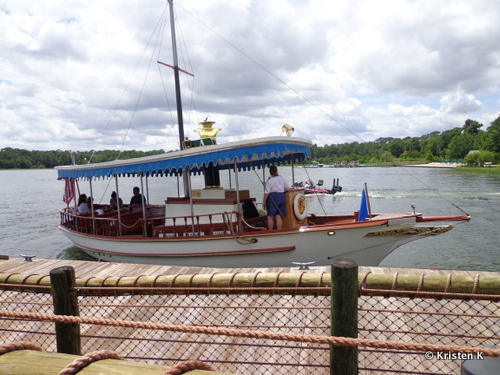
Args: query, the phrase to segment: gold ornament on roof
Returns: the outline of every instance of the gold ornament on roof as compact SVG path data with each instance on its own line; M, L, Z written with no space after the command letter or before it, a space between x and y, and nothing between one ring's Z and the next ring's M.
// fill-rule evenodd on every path
M212 140L213 144L217 143L216 142L216 135L220 129L221 128L212 128L213 124L215 124L215 122L211 121L207 121L207 118L206 120L199 123L202 127L194 130L195 132L199 133L200 137L200 139L206 139L208 138Z
M294 131L294 129L291 125L287 124L284 124L282 127L282 132L286 133L287 136L291 136Z

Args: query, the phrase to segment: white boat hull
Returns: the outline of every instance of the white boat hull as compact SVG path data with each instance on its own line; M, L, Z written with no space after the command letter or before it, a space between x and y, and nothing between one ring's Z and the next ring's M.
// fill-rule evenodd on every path
M68 238L77 246L93 257L103 261L168 265L239 268L244 267L282 267L293 266L293 262L302 263L313 262L317 265L328 265L335 258L351 259L363 266L376 266L390 253L398 247L421 236L428 229L420 229L416 232L410 230L416 225L415 216L386 221L382 220L364 225L320 225L316 227L305 227L295 230L254 232L235 237L231 235L196 237L158 238L147 238L140 236L107 237L75 232L64 227L60 227ZM437 227L442 231L450 230L452 225Z

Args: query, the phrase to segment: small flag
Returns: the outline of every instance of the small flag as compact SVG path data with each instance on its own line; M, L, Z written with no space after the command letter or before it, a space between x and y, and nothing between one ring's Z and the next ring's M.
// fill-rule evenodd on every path
M358 217L358 221L362 221L368 218L369 216L368 203L365 189L363 189L361 195L361 199L359 212Z

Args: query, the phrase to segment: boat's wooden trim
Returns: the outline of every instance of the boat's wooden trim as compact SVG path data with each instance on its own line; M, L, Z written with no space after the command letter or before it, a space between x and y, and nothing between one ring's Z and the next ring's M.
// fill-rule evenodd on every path
M110 251L102 250L84 246L78 244L77 246L90 251L102 254L108 254L124 256L137 257L159 257L163 258L180 257L190 257L213 256L241 255L243 254L247 255L290 251L296 250L296 246L291 246L270 248L258 249L244 250L230 251L210 252L184 253L133 253Z
M176 198L178 197L173 198L169 197L165 202L166 206L175 204L176 205L180 204L187 205L193 204L194 205L209 205L213 206L222 205L235 205L239 202L235 199L226 199L222 198L216 199L209 199L205 198L203 199L199 199L193 198L190 202L189 198Z

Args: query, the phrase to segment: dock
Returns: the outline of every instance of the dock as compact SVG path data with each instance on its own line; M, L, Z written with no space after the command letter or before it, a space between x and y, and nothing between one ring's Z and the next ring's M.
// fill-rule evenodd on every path
M34 257L32 262L27 262L22 258L11 258L7 260L0 260L0 273L8 273L46 275L54 268L66 266L70 266L75 269L76 277L86 279L91 277L96 278L129 276L134 277L180 274L185 275L197 273L202 274L225 273L252 273L259 272L266 273L289 272L302 272L298 266L291 267L271 268L213 268L170 266L124 263L116 263L91 261L38 259ZM443 270L388 267L367 267L359 266L359 273L390 274L398 273L403 274L419 275L423 273L427 275L462 275L474 277L478 275L488 277L500 277L500 272L455 270ZM319 266L311 265L307 273L329 273L331 269L327 266Z
M81 324L82 351L86 353L104 349L112 350L129 360L165 366L187 359L195 359L208 363L218 371L239 374L329 374L329 345L257 338L228 337L203 330L229 329L250 330L259 333L275 333L326 336L330 334L330 296L324 280L329 280L330 268L311 265L310 269L302 270L298 267L268 268L210 268L108 263L85 261L35 259L28 263L21 258L0 259L0 274L3 278L0 309L45 314L53 314L51 296L45 292L30 293L23 287L6 286L11 279L34 280L41 287L52 269L67 266L74 267L76 279L85 280L85 285L105 285L108 281L117 286L114 295L80 287L79 308L81 317L160 324L184 325L200 329L199 333L169 332L138 328ZM500 280L500 272L430 270L384 267L359 267L360 279L366 280L375 275L387 275L395 284L409 275L420 278L419 290L411 292L394 289L387 292L361 289L358 303L358 338L379 341L481 348L490 343L500 348L500 287L497 295L481 294L481 280ZM413 350L359 347L359 374L383 374L389 372L413 374L459 374L461 361L456 359L427 360L423 353ZM3 343L23 340L37 343L47 351L56 351L53 323L2 317L0 321L0 336ZM447 280L445 290L422 294L426 278L434 280L438 276ZM455 285L454 278L472 280L474 287L467 293L450 292ZM249 284L239 294L231 282L244 275ZM292 277L296 273L297 287L281 287L280 276ZM309 287L310 292L301 294L298 287L311 280L319 280L317 288ZM136 278L130 291L124 294L118 283ZM194 282L198 277L208 281L208 288L200 292ZM216 280L230 274L228 288L220 287ZM154 284L164 278L170 280L170 289ZM259 279L272 276L276 278L274 284L267 281L260 284ZM183 280L189 280L188 287L175 287ZM488 293L494 293L496 286L489 286Z

